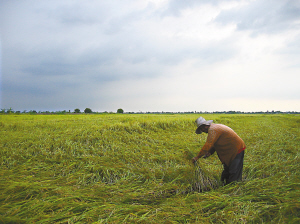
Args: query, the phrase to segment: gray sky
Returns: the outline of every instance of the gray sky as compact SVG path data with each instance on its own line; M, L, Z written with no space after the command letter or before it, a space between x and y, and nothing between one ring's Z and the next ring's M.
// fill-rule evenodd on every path
M121 107L125 112L152 111L226 111L230 110L253 111L280 110L285 111L300 111L300 0L243 0L239 1L219 0L214 1L202 0L80 0L21 0L0 0L0 25L1 109L49 111L82 109L90 108L94 111L116 111Z

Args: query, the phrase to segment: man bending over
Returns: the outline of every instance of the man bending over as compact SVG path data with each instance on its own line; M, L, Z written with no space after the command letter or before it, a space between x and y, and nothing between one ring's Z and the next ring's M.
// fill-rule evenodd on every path
M200 134L204 132L208 134L206 142L200 151L197 156L192 159L194 163L200 158L202 157L206 158L212 154L216 151L220 160L223 164L224 169L221 176L221 181L224 182L225 180L225 185L230 183L234 181L238 181L242 180L242 171L243 167L244 151L246 147L244 141L230 128L224 125L220 124L214 124L212 119L207 121L202 117L199 117L196 121L197 127L196 134Z

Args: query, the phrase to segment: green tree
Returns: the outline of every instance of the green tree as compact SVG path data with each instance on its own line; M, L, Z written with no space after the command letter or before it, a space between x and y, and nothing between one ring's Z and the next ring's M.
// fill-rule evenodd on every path
M84 111L84 113L92 113L92 110L90 108L86 108Z
M80 113L80 109L76 108L74 111L74 113Z
M15 112L13 110L10 106L10 110L9 108L6 113L9 113L10 114Z
M120 108L120 109L117 110L117 113L124 113L124 110Z

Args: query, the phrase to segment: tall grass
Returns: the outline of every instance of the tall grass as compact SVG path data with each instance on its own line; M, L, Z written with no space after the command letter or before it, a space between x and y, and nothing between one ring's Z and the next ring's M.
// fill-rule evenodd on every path
M191 158L197 154L206 139L206 134L196 135L194 120L200 115L129 115L108 114L104 115L0 115L0 165L0 223L217 223L300 223L299 174L300 116L293 115L202 115L208 119L214 119L216 123L223 123L233 128L244 140L247 146L244 163L244 181L232 185L222 186L219 180L222 170L222 166L216 155L198 161L196 165L191 163Z

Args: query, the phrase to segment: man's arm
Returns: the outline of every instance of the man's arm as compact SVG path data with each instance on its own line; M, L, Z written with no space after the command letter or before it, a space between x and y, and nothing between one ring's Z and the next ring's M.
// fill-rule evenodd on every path
M213 147L207 152L209 153L207 153L202 157L205 158L206 158L210 156L215 152L215 148Z
M196 157L195 156L192 160L194 163L200 158L204 155L209 154L211 149L213 153L215 151L214 147L214 143L215 143L219 136L217 132L215 130L211 130L211 128L208 133L207 141L206 142Z
M197 156L192 159L194 163L200 158L205 155L209 153L210 149L212 148L211 143L210 145L207 141L200 151Z

